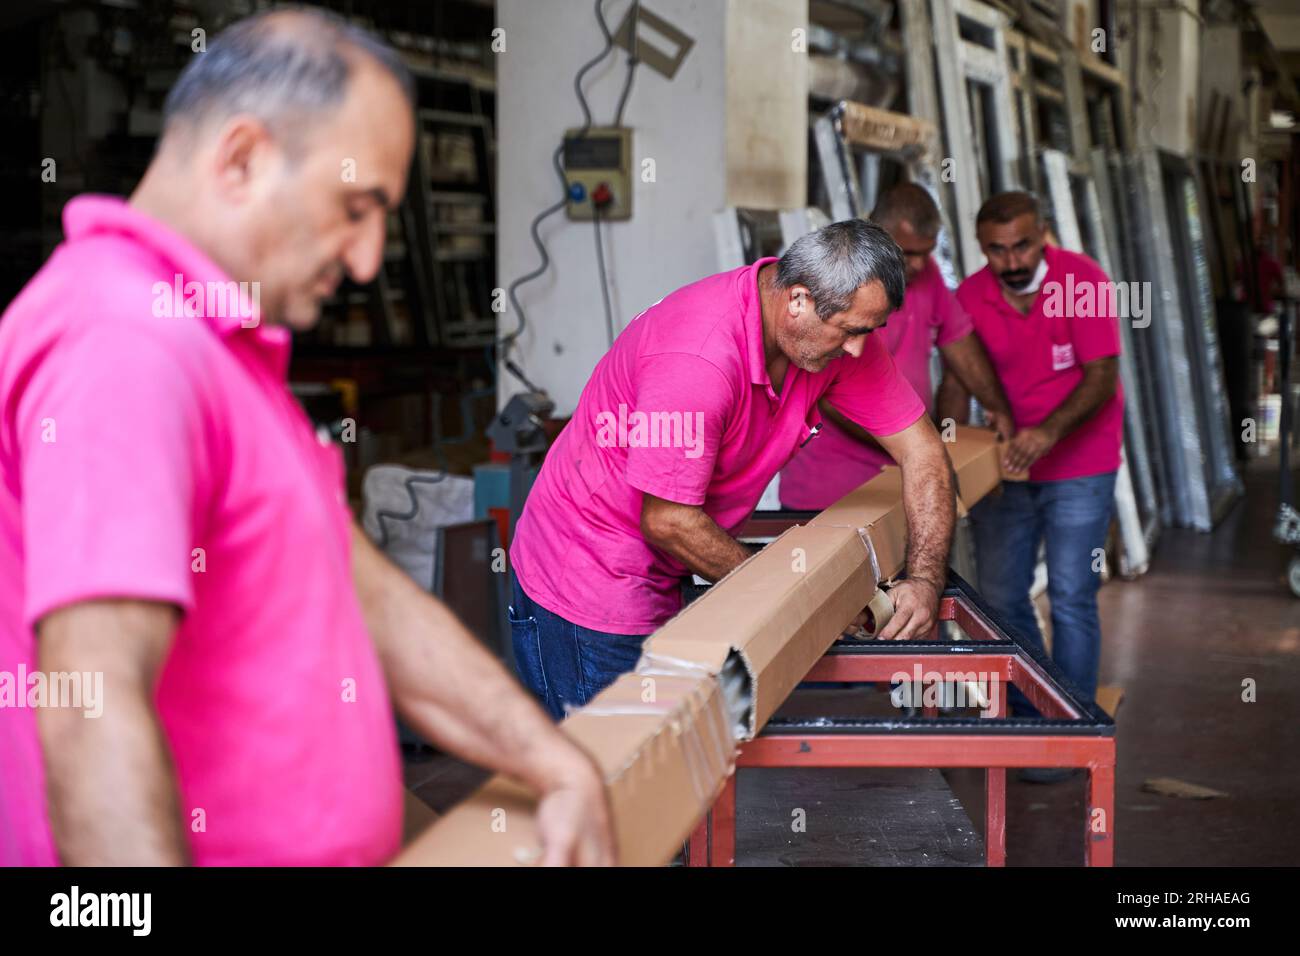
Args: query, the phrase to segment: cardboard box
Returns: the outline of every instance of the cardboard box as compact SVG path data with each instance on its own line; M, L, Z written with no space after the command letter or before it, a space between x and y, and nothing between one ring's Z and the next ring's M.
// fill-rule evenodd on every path
M999 485L1002 479L1001 466L1002 451L1005 446L997 441L995 433L988 429L965 426L956 426L957 441L944 444L957 476L957 494L968 509Z
M733 769L736 739L751 739L872 596L876 585L864 539L855 529L795 527L743 564L647 640L638 670L624 676L563 722L561 729L591 754L607 781L620 862L624 865L662 865L670 860L715 799ZM540 845L535 826L536 797L525 788L499 775L447 814L399 856L396 865L528 865L539 861Z
M886 466L876 477L848 494L816 516L809 524L814 527L827 526L857 528L867 535L876 557L880 579L885 580L899 573L904 567L906 558L907 522L903 499L902 471L895 466ZM957 441L945 443L957 482L957 508L960 516L1000 484L1001 446L991 430L957 425Z
M734 716L742 729L741 740L751 739L866 604L877 587L866 543L855 528L814 526L793 527L731 573L653 635L644 644L645 659L685 660L702 666L715 675L721 675L728 664L738 669L748 686Z
M620 864L635 866L658 866L672 859L698 821L711 806L734 767L735 738L724 703L721 683L702 671L665 673L657 667L624 675L562 724L562 730L590 754L606 779ZM499 774L440 819L396 858L394 865L497 866L535 865L541 861L541 846L535 823L536 795L527 788Z
M904 566L907 532L899 470L890 467L803 526L790 529L735 570L648 639L636 672L625 675L562 724L562 730L591 753L607 782L620 860L625 865L660 865L669 861L710 806L733 768L735 741L752 739L874 594L878 581L898 573ZM397 865L525 865L539 861L540 849L534 822L536 799L527 789L498 776L436 823L396 859ZM971 505L998 484L999 455L991 431L960 428L958 442L948 445L962 498Z
M901 571L905 563L907 536L907 524L902 495L902 476L899 468L887 465L876 477L843 497L812 519L809 527L832 527L856 529L865 536L870 545L870 553L874 554L879 580L883 582Z

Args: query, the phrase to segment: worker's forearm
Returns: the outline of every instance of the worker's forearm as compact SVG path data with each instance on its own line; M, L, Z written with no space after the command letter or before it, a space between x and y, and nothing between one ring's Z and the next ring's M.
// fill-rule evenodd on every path
M1107 401L1114 395L1117 387L1118 368L1117 359L1107 359L1085 366L1084 377L1076 387L1047 417L1038 427L1049 435L1054 442L1058 442L1075 430L1092 416Z
M947 563L955 519L955 499L951 463L936 439L936 446L910 455L902 464L903 501L908 523L907 569L908 578L925 581L932 585L937 593L942 591L947 577Z
M974 395L987 411L1010 414L1010 406L1002 386L983 347L974 333L970 333L962 338L943 346L940 350L945 363L967 391Z
M376 644L391 693L400 714L420 733L443 749L474 764L510 775L542 791L562 783L568 774L586 769L584 756L555 726L523 689L443 604L426 593L386 558L358 531L354 531L353 558L354 578L369 632Z
M683 509L671 526L649 539L651 544L675 558L692 572L711 582L718 581L750 556L750 552L721 528L700 509Z
M943 423L950 419L957 424L967 424L970 416L970 394L955 375L950 372L944 375L936 392L935 407L935 416L938 424L942 427Z
M74 866L155 866L184 865L189 858L170 756L153 710L151 689L119 675L105 675L103 694L107 704L98 718L86 718L81 710L53 707L41 708L38 717L45 767L51 827L62 864Z
M819 403L819 410L825 419L859 442L870 447L883 451L882 447L875 437L860 425L843 415L829 402L823 399Z

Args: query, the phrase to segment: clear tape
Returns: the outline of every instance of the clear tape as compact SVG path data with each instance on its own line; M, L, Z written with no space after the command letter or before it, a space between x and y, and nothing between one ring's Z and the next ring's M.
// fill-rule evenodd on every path
M714 677L713 672L709 666L685 659L644 651L635 668L635 673L648 675L694 677Z
M724 696L709 668L692 661L645 653L634 672L639 675L686 678L697 682L677 704L652 702L630 703L589 704L580 710L586 716L653 716L674 718L675 730L683 723L693 701L704 695L705 705L698 711L691 733L679 734L685 763L698 806L705 806L714 796L717 783L730 773L735 751L735 738L729 731Z
M874 580L877 586L880 584L881 580L880 568L874 545L871 539L868 529L860 528L859 534L864 543L867 550Z
M750 731L748 714L752 711L752 698L746 692L746 675L731 668L731 661L724 663L720 673L715 675L711 667L693 661L644 651L635 669L635 673L650 676L667 676L716 679L721 686L724 715L728 715L724 725L729 724L730 718L735 716L736 724L731 736L733 740L742 739Z
M868 528L859 528L859 534L867 550L875 586L874 592L868 603L867 608L871 613L872 628L858 626L848 633L860 640L874 638L887 625L894 612L894 605L881 586L882 580L878 558Z

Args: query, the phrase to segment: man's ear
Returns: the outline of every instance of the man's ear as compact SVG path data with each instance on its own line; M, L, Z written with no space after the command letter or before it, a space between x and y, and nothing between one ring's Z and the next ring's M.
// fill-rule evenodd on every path
M269 160L273 141L269 132L261 121L249 114L240 114L225 120L218 133L212 159L214 180L223 198L237 202L245 198L251 188L256 175Z
M790 300L789 309L791 314L802 317L808 309L812 308L812 299L810 291L805 285L797 284L789 289Z

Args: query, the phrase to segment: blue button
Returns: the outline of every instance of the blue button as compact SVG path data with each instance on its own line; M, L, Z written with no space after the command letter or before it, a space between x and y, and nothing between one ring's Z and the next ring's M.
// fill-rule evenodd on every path
M581 182L574 182L569 185L568 193L570 201L575 202L581 202L585 200L586 196L586 191Z

